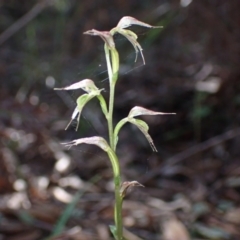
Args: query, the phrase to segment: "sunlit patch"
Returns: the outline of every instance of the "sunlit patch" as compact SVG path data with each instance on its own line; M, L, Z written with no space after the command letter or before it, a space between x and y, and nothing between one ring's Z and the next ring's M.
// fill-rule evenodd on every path
M55 78L51 76L48 76L45 81L46 86L50 88L53 88L55 85Z
M145 226L149 224L149 219L143 216L146 216L144 209L134 209L136 210L132 212L133 219L134 218L135 218L140 226Z
M40 188L42 190L44 190L48 187L49 183L49 178L48 178L45 176L41 176L36 179L37 181L38 188Z
M53 190L53 194L56 199L62 202L67 203L71 202L73 200L73 196L66 191L62 188L58 187L54 187Z
M76 176L71 175L73 176L70 176L62 178L58 181L60 186L63 187L71 187L75 189L79 189L84 187L83 181L78 177Z
M7 207L11 209L15 209L24 208L26 209L31 207L31 203L30 203L26 194L27 193L22 192L19 192L12 194L10 198L8 199L7 203Z
M193 0L181 0L180 3L181 6L183 7L187 7L192 1Z
M135 219L131 216L125 216L124 219L124 225L128 227L132 227L135 225L133 224L137 224L136 223Z
M20 131L18 131L12 128L8 128L6 131L6 132L9 136L12 141L19 141L20 140L20 136L23 134L20 134Z
M220 90L221 82L222 82L220 78L218 77L210 77L204 81L200 81L196 83L195 88L197 91L201 91L209 93L213 93L211 94L218 92L219 88Z
M56 163L54 168L59 172L65 172L69 167L71 162L69 156L68 156L62 152L60 152L56 154L56 156L58 160Z
M36 141L36 135L32 133L28 133L28 134L22 130L17 130L13 128L7 128L5 132L7 132L6 133L12 141L14 141L18 143L18 149L22 151L26 149L29 145L30 144Z
M81 235L82 229L80 226L76 226L72 228L67 231L67 232L69 236L73 236L78 235L78 237L80 233Z
M14 182L13 186L16 191L22 191L26 189L26 181L25 181L22 179L18 179Z
M113 181L111 181L107 182L107 184L105 186L108 191L113 191L114 189L114 185Z
M39 102L39 97L36 95L31 95L29 99L30 104L34 106L36 106Z

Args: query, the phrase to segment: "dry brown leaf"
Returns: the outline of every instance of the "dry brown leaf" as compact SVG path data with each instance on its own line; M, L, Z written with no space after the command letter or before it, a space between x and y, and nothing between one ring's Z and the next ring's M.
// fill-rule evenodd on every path
M41 236L41 232L38 230L29 230L29 231L13 235L14 236L8 236L7 239L10 240L20 240L18 239L25 240L36 240L40 238Z
M100 240L110 240L109 231L107 227L107 225L102 224L98 224L97 227L97 232L99 239Z
M236 208L229 210L225 215L225 217L224 217L228 222L236 224L240 224L240 208Z
M121 196L124 198L128 190L130 189L130 190L134 187L144 187L143 185L136 181L130 181L132 182L126 181L122 183L120 191L121 192Z
M163 237L164 240L190 240L190 237L186 228L181 222L174 217L172 217L164 221L162 225Z
M124 229L123 232L124 232L124 236L125 238L131 240L129 239L134 240L143 240L143 239L130 232L126 229Z

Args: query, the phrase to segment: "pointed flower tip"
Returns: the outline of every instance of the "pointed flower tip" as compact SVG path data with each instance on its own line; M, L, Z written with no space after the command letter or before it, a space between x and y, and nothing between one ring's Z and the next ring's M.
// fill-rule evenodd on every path
M156 115L176 115L176 113L167 113L161 112L157 112L158 114Z
M165 26L152 26L152 28L163 28Z
M99 35L98 32L100 32L94 29L93 29L91 30L90 30L83 32L83 34L90 35Z
M66 147L70 148L69 149L76 144L72 143L74 142L70 142L66 143L60 143Z
M115 48L115 45L112 34L110 32L106 31L100 31L93 29L91 30L89 30L83 33L84 34L95 36L97 36L101 37L103 41L107 44L107 46L111 48Z

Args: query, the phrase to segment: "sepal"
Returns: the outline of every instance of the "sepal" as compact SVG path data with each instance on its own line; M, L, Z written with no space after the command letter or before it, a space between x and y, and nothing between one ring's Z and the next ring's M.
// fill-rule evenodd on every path
M63 143L63 145L65 145L67 147L72 148L70 147L85 143L86 144L90 144L95 145L99 147L106 152L108 152L110 148L110 147L104 138L98 136L94 136L94 137L83 138L72 140L72 141L67 143Z
M90 79L85 79L70 85L66 87L60 88L54 88L54 90L72 90L81 89L88 93L101 91L101 90L97 88L93 81Z
M93 36L97 36L101 37L101 38L106 44L110 49L113 48L115 48L115 45L112 34L110 32L106 31L100 31L93 29L91 30L87 30L89 31L84 32L84 34Z
M120 190L121 197L124 198L126 195L128 190L130 190L134 187L144 187L143 185L136 181L130 181L132 182L126 181L122 183Z
M138 128L144 135L148 141L151 147L154 152L157 152L157 150L153 142L153 140L149 134L148 132L149 128L147 124L147 123L142 120L133 118L130 118L129 121L131 123L138 127Z
M136 25L149 28L162 28L162 26L153 26L151 25L138 20L130 16L124 16L123 19L122 17L118 23L117 27L121 28L125 28L129 27L133 25Z
M129 113L128 117L130 118L142 115L173 115L177 113L170 113L158 112L147 109L140 106L136 106L132 108Z

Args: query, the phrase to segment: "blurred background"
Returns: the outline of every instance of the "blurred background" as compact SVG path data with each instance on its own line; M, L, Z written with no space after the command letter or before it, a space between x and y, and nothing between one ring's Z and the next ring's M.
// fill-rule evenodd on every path
M155 26L160 25L162 29L131 28L138 34L146 62L144 66L140 56L135 64L135 53L130 43L120 36L115 39L120 55L121 66L116 95L114 119L115 123L126 116L131 108L137 105L157 111L178 113L177 115L146 117L141 118L149 124L150 133L159 152L153 153L142 133L128 124L121 130L118 149L123 178L127 181L136 180L146 187L134 189L128 194L124 203L123 217L127 238L133 240L145 239L149 240L230 239L240 239L240 110L240 43L240 2L236 0L152 0L107 1L49 0L33 1L1 0L0 8L0 174L0 240L66 239L79 240L112 240L107 226L113 224L113 194L112 173L107 156L97 148L86 145L75 147L69 151L59 144L77 138L99 135L107 138L106 124L97 101L93 100L84 109L79 129L75 131L76 121L65 131L75 106L75 102L81 91L70 92L54 91L53 87L63 87L85 78L93 79L99 88L104 88L103 96L108 97L108 82L102 42L100 38L83 35L85 31L92 29L108 30L114 27L123 16L131 16Z

